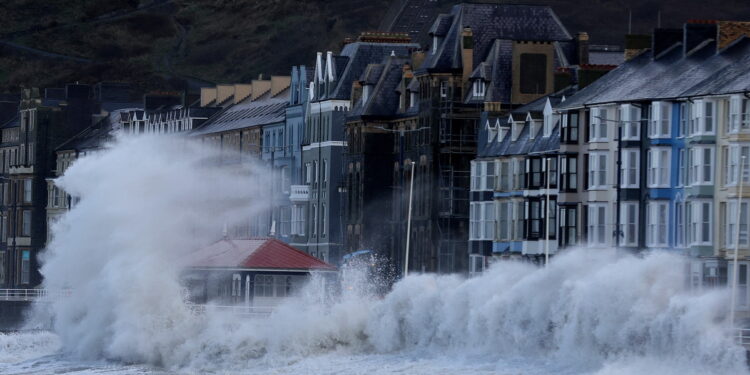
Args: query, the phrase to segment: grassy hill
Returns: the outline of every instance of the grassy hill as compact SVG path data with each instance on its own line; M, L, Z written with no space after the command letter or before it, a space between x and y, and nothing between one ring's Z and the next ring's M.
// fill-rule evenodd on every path
M398 6L399 0L116 0L101 1L81 0L3 0L0 6L3 21L0 25L0 91L32 86L48 87L74 81L95 82L102 80L118 80L134 82L143 89L179 89L207 82L249 81L259 74L287 74L291 65L311 62L316 51L337 50L345 37L355 36L361 31L376 29L391 5ZM662 27L677 27L690 18L750 20L750 2L743 0L724 0L716 2L701 0L588 0L583 7L578 0L524 1L551 5L571 32L588 31L594 43L620 44L628 28L628 9L632 10L633 32L647 33L656 26L657 12L661 11ZM439 0L445 9L457 1Z

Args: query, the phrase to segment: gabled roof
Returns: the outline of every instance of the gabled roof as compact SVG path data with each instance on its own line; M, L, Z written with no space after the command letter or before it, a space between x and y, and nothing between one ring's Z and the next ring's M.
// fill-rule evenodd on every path
M217 268L248 269L316 271L335 271L336 267L294 248L279 240L272 238L256 238L252 239L224 239L197 251L189 255L188 266L195 268Z
M490 50L497 39L513 41L572 41L571 36L549 6L509 4L469 4L465 3L456 5L451 10L450 17L438 17L432 29L439 35L445 27L446 19L451 22L443 40L437 48L436 53L429 53L423 65L423 69L438 71L461 69L461 34L466 26L472 29L474 42L473 53L474 68L487 57Z
M373 116L380 117L393 116L397 114L399 107L399 95L397 89L402 80L403 70L403 65L409 62L408 58L388 56L382 64L371 64L372 70L377 72L379 76L373 77L367 72L363 75L363 79L374 81L374 87L367 101L363 102L362 98L355 104L348 116L349 117L364 116Z
M341 56L333 56L336 65L335 70L337 73L335 88L329 91L330 94L318 99L335 99L346 100L350 99L352 82L360 78L369 64L381 62L384 58L391 55L400 56L409 56L412 51L419 48L419 44L409 43L383 43L361 42L356 42L345 45L341 52Z

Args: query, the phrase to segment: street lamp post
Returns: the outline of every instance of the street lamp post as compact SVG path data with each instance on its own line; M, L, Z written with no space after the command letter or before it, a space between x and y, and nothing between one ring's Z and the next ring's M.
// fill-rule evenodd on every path
M744 168L746 157L741 155L741 161L739 171L739 188L737 202L736 226L735 241L735 247L733 259L732 291L731 296L730 323L734 328L735 318L735 311L737 294L738 274L738 257L740 233L741 215L742 214L741 209L744 180L743 179Z
M406 247L405 252L405 262L404 277L408 276L409 266L410 237L411 222L412 212L413 188L414 176L415 162L411 160L411 173L410 182L409 203L407 221Z
M550 191L551 169L551 165L552 159L547 157L547 161L546 192L546 202L545 209L546 207L545 220L545 235L546 239L545 244L545 268L549 262L549 242L550 238L549 233L550 225L549 216L551 211L550 204Z

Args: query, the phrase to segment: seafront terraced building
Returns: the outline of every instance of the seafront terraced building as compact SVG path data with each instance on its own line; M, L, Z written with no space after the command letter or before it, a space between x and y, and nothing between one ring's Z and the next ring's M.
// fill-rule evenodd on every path
M741 157L750 162L750 28L750 23L728 22L692 22L679 29L656 29L649 49L633 54L632 58L600 79L555 105L551 116L559 116L559 131L552 134L560 139L557 173L560 184L551 194L558 197L553 216L558 219L556 243L560 250L574 246L597 248L619 247L637 251L649 249L666 249L694 257L689 279L695 287L725 283L733 275L726 262L733 257L735 243L739 237L741 308L748 310L747 268L750 264L749 237L750 213L745 202L738 210L737 203L739 179L749 182L748 174L739 174ZM496 235L492 246L501 246L507 242ZM505 222L501 219L490 221L498 226ZM503 186L502 173L497 183ZM750 197L746 189L742 199Z

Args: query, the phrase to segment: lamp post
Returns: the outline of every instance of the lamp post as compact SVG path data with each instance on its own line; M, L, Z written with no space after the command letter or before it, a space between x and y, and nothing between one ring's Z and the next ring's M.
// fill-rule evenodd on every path
M547 157L546 195L546 201L545 208L546 208L545 219L545 268L548 264L549 260L549 242L550 238L549 233L549 227L550 223L549 220L549 216L551 211L550 204L550 191L551 169L551 165L552 159Z
M730 323L734 328L735 316L735 311L737 294L738 274L738 258L741 218L741 209L744 180L743 179L744 167L746 158L743 154L741 157L741 162L739 170L739 189L737 201L736 230L735 237L735 247L733 259L732 291L731 296Z
M404 277L408 276L409 264L410 238L411 221L412 211L413 190L414 174L415 162L411 160L411 169L410 184L409 201L407 223L406 245L405 252L405 262Z

